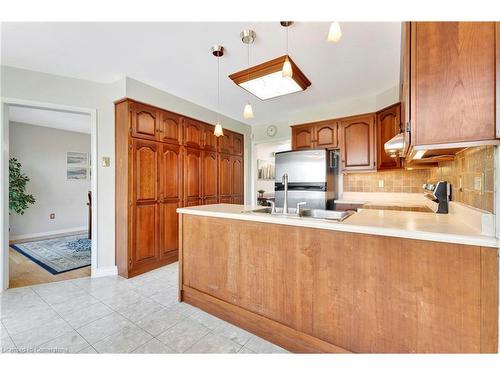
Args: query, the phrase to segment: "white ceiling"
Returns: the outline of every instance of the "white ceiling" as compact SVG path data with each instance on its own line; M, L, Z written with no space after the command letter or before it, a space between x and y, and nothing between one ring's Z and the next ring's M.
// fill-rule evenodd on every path
M33 125L59 129L76 132L90 134L90 116L85 114L80 114L76 113L59 111L20 106L9 106L9 121L18 122Z
M249 124L286 124L289 113L323 105L345 99L375 95L399 83L401 27L400 23L380 22L341 23L343 38L336 44L325 42L330 23L314 22L296 22L289 28L289 54L313 84L306 91L266 101L251 97L255 118L251 120L243 120L242 112L249 95L226 76L247 67L246 45L240 41L239 32L245 28L253 28L258 35L251 49L251 66L285 54L285 29L277 22L248 23L220 22L166 22L162 23L2 23L2 64L60 75L108 83L128 76L208 108L216 110L216 58L210 54L211 44L222 43L227 50L221 61L221 113Z

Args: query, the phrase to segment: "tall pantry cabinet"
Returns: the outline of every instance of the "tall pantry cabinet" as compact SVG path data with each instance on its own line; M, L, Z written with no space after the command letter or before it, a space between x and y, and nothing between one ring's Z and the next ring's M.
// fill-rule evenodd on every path
M115 103L116 169L116 261L119 274L124 277L132 277L178 260L178 216L175 210L180 207L219 203L243 203L243 149L244 139L242 134L224 130L224 137L214 137L212 125L155 107L127 99Z

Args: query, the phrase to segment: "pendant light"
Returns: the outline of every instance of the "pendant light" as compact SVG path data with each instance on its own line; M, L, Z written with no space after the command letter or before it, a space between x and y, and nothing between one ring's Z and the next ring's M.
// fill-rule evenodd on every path
M293 75L293 72L292 67L290 61L288 57L288 27L294 22L290 21L282 21L280 22L281 26L282 26L286 28L286 57L284 63L283 62L282 75L284 77L290 77L290 79Z
M330 27L327 39L328 42L332 42L336 43L340 40L342 36L342 32L340 26L338 22L332 22L330 26Z
M242 42L247 45L247 59L248 77L248 81L250 81L250 44L252 44L255 39L256 35L255 31L248 29L241 31L240 35ZM248 100L244 108L243 115L245 119L250 119L254 117L253 110L252 106L249 100Z
M219 61L221 56L222 58L224 51L224 47L221 45L214 45L211 49L212 54L217 58L217 119L214 131L214 135L217 137L224 136L223 131L219 116L220 108L220 82L219 75L220 77Z

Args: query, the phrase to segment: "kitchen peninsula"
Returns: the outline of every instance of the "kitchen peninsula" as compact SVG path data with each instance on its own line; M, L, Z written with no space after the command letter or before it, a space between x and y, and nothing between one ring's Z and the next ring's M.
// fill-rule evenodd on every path
M200 207L178 209L180 220L180 299L295 352L420 353L480 353L497 352L498 328L498 240L463 222L455 215L370 209L361 210L340 223L303 217L277 216L252 212L256 207L220 204Z

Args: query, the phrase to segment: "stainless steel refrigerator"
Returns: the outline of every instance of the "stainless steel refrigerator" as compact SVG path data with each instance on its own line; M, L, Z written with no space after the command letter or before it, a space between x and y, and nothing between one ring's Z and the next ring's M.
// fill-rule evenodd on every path
M339 154L339 150L324 150L318 149L316 150L288 151L276 153L275 156L276 172L275 185L275 201L276 207L283 207L284 203L284 191L283 176L286 172L288 176L288 206L293 212L298 202L308 202L304 208L315 209L323 209L334 210L334 202L338 197Z

